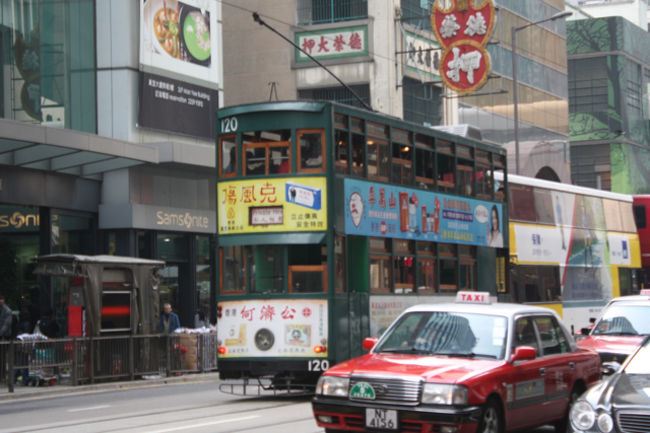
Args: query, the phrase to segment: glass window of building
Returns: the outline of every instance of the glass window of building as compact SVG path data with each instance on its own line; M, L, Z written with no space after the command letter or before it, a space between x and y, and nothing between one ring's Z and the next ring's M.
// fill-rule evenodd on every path
M95 28L95 0L59 1L33 0L29 1L3 1L0 17L3 27L0 49L3 66L0 70L0 100L5 101L0 106L0 116L15 120L82 131L96 133Z
M52 210L51 215L51 253L58 253L81 254L94 254L94 240L93 223L94 219L92 216L64 211Z
M298 22L303 25L308 24L331 23L341 21L361 19L366 18L368 13L367 0L347 0L343 1L335 0L298 0Z

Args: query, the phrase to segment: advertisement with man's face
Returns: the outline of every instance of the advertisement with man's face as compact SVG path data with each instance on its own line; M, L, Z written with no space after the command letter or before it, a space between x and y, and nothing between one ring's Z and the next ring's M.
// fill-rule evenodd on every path
M177 75L187 76L187 81L217 89L222 80L221 73L221 43L220 2L208 0L141 0L140 62L144 70L150 69L158 73L170 73L180 79Z

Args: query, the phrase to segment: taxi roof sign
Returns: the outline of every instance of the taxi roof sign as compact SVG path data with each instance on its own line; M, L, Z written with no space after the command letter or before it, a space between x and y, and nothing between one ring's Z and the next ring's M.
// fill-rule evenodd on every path
M489 292L465 291L458 291L456 297L456 302L459 303L489 304L491 304L491 298Z

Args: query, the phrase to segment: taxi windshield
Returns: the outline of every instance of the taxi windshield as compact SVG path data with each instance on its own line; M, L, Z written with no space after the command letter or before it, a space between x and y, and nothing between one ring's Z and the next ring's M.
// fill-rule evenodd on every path
M394 326L389 329L379 342L374 351L376 353L395 353L468 357L482 357L496 359L502 359L505 355L507 328L507 319L501 316L467 313L432 311L427 312L414 312L403 315Z
M593 335L645 335L650 334L650 321L647 319L650 314L650 305L611 304L604 312L601 318L593 330Z

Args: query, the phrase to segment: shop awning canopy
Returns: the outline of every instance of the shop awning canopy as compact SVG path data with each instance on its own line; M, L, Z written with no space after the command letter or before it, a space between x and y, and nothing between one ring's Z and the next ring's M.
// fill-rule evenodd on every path
M0 164L51 171L86 177L92 177L107 171L129 167L145 163L159 163L159 154L156 148L103 137L92 134L56 127L25 123L6 119L0 119Z

